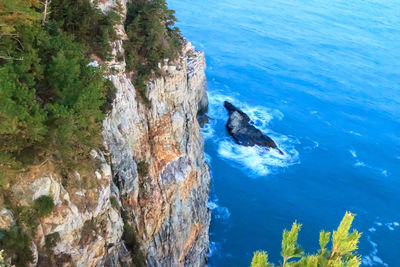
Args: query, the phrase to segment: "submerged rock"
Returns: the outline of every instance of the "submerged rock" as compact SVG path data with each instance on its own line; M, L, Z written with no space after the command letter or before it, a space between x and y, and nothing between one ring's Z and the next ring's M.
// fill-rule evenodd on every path
M257 145L263 147L276 149L280 154L284 153L279 149L274 141L269 137L265 135L251 123L249 116L232 104L224 100L224 106L227 110L229 114L229 118L226 127L228 131L229 135L231 135L237 144L245 146L253 146Z

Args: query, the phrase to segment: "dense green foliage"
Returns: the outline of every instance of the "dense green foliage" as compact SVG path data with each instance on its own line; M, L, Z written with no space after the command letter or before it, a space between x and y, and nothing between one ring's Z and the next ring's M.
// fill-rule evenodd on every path
M119 22L120 20L121 7L118 5L109 11L107 15L104 15L96 6L96 1L93 6L88 0L58 0L52 2L50 17L52 22L55 24L65 32L72 34L76 40L90 47L91 52L94 53L103 59L109 59L111 51L110 41L116 40L117 36L113 26Z
M47 216L53 211L54 207L54 203L52 198L48 196L42 196L40 197L34 201L33 205L33 209L34 209L38 218L41 218Z
M30 248L31 244L31 238L28 234L24 232L23 228L19 226L12 226L10 231L0 230L0 247L6 251L8 257L12 257L12 263L19 267L23 267L28 266L28 263L32 261L33 257L32 252Z
M113 85L104 79L104 69L88 66L88 57L93 54L104 60L109 59L111 50L109 42L117 38L113 26L120 21L121 6L117 5L105 15L88 0L67 0L51 1L46 21L42 19L43 7L38 0L1 0L0 5L0 141L0 186L8 182L5 178L15 175L14 171L28 164L37 163L49 158L71 167L87 156L90 149L101 145L100 124L109 105L114 96ZM128 39L123 41L126 54L127 70L132 72L132 79L144 103L149 104L145 91L145 83L152 76L162 74L158 65L165 59L175 59L181 50L182 40L179 29L174 26L176 19L173 11L168 9L165 0L136 0L128 3L125 27Z
M149 165L148 163L144 161L141 161L137 163L137 168L138 174L140 178L146 178L149 174L149 169L148 171Z
M9 230L0 229L0 248L5 250L5 253L12 259L12 263L18 266L28 266L28 263L33 260L32 253L30 248L32 239L36 231L40 218L46 217L53 211L54 207L53 199L48 196L41 196L35 200L28 206L16 206L11 199L6 199L5 206L12 211L16 221L16 224Z
M126 247L129 251L130 252L134 267L139 267L146 266L143 254L141 253L140 246L137 240L136 236L136 232L132 225L129 224L127 214L125 210L121 210L121 215L124 223L122 239L124 242Z
M256 251L253 256L251 264L251 267L266 267L270 266L268 262L268 254L264 251Z
M133 71L133 81L135 86L138 90L143 100L148 104L148 100L145 94L145 84L153 74L157 76L161 75L158 64L163 62L164 59L174 60L181 50L182 44L182 37L178 28L174 26L176 20L173 10L168 9L165 0L136 0L128 3L127 10L127 14L125 24L125 30L129 39L124 41L127 71Z
M112 25L120 19L115 9L106 16L90 4L89 0L52 1L48 20L42 26L41 17L42 8L38 1L20 0L2 0L0 4L0 142L0 185L6 183L5 179L13 169L18 169L27 164L31 164L50 157L54 160L72 166L87 156L90 149L102 145L101 132L101 124L107 104L106 99L111 99L112 85L104 80L104 72L102 68L88 66L88 56L93 53L102 58L107 58L111 49L108 41L116 38Z
M332 238L330 232L321 231L319 241L320 249L317 254L309 255L304 255L304 251L297 245L298 234L301 228L301 224L294 223L290 231L285 229L283 233L282 248L281 255L283 259L282 267L317 267L321 266L332 267L356 267L361 264L360 257L353 253L357 250L358 241L362 234L355 230L349 233L354 218L353 214L346 212L346 213L336 231L333 231ZM266 252L260 251L254 252L254 255L251 264L252 267L269 267L274 265L268 262L268 256ZM331 240L331 249L327 249L326 247ZM301 258L297 260L291 260L295 258Z
M60 236L58 232L54 232L54 233L49 234L45 236L45 248L47 253L53 252L52 251L53 249L60 240Z

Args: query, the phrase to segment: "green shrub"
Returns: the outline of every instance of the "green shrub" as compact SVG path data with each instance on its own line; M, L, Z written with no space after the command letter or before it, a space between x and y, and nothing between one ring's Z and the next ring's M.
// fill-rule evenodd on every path
M29 262L33 260L32 252L30 248L31 244L31 238L25 233L21 227L17 226L13 226L9 231L0 230L0 248L5 250L5 254L10 257L13 264L19 267L23 267L28 266Z
M122 210L121 212L121 216L123 220L124 225L123 230L122 240L124 241L126 247L130 252L133 263L135 267L139 267L146 266L145 261L138 242L136 236L136 232L133 227L129 224L128 219L126 212L126 211Z
M317 254L303 256L304 252L297 243L298 236L301 226L300 224L294 223L290 231L285 229L283 233L282 248L281 255L283 259L282 267L302 267L311 266L315 267L319 266L336 267L358 267L361 263L360 257L355 254L358 247L358 241L362 234L355 230L349 233L354 217L353 213L347 212L346 213L336 231L333 231L332 238L330 232L321 231L319 241L320 249ZM251 266L254 267L266 267L273 266L268 261L268 256L266 252L257 251L254 254ZM327 249L326 247L331 240L331 249ZM293 258L300 258L297 261Z
M117 210L119 210L119 205L117 200L115 196L111 196L110 199L110 203L113 208Z
M18 225L24 225L26 230L28 231L28 235L29 233L32 237L35 233L36 229L40 222L36 210L34 209L30 206L18 206L20 207L16 207L12 208L13 213L15 216L17 220Z
M49 196L42 196L38 198L33 202L33 208L36 212L36 216L39 218L45 217L49 215L53 211L54 207L54 203L52 198Z
M60 240L60 236L58 232L54 232L54 233L46 235L45 238L45 248L47 253L51 253L53 250L53 249Z
M81 230L81 237L79 243L79 244L84 245L85 245L89 244L95 235L97 235L98 231L94 219L90 220L85 221L85 222Z
M116 93L116 89L114 85L111 80L106 79L105 81L103 95L104 93L105 99L104 103L101 108L101 109L104 114L108 113L112 108L112 104L115 98Z
M144 161L141 161L137 163L137 168L138 174L140 178L144 178L148 176L149 174L148 169L149 165L148 163Z
M168 9L165 0L136 0L128 3L127 8L127 14L125 24L125 30L129 39L124 40L125 57L127 70L134 72L133 79L134 85L145 104L149 107L150 103L146 95L146 84L153 73L158 77L161 73L157 65L165 59L174 60L179 54L182 47L182 37L178 28L174 26L176 19L172 10Z

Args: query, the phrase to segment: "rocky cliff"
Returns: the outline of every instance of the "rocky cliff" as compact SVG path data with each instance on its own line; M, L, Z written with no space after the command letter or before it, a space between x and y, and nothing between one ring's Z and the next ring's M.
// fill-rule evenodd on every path
M133 260L122 237L125 224L133 227L140 250L148 266L200 266L205 264L208 247L208 232L210 216L207 206L210 179L208 167L204 160L203 142L198 119L207 109L206 80L204 71L205 61L203 53L196 50L187 42L184 46L182 54L175 62L162 62L163 77L152 80L148 85L146 93L151 105L143 104L125 70L125 61L116 55L123 55L122 41L125 37L123 26L118 24L117 31L120 39L112 44L114 59L106 63L110 70L109 78L116 88L116 95L109 113L103 123L104 149L94 149L91 154L98 162L96 168L77 170L66 180L62 171L55 168L50 161L29 168L29 172L19 174L11 189L10 198L19 205L27 205L41 196L46 195L53 197L55 208L50 215L40 220L31 246L34 256L34 264L42 266L119 266L123 263L131 264ZM10 210L3 208L0 213L0 228L10 228L15 221L14 216ZM100 1L99 8L106 12L117 3L113 0ZM122 8L126 9L126 1L120 1Z
M184 51L184 55L179 61L164 67L165 77L151 82L148 87L148 96L152 106L148 108L138 100L132 84L123 71L110 77L117 89L117 94L112 112L104 122L104 137L107 149L110 153L113 173L123 207L129 212L129 217L136 226L139 239L149 265L174 266L181 264L202 265L208 246L208 226L210 218L206 205L209 189L209 172L203 156L203 142L197 117L197 111L207 103L206 98L203 54L187 44ZM146 173L138 173L138 164L144 166Z

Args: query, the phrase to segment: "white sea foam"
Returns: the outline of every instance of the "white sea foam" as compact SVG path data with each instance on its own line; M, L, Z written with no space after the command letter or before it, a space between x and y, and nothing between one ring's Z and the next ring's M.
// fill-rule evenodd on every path
M386 177L390 175L390 174L387 170L372 166L369 165L362 161L358 160L358 156L356 151L354 149L350 149L349 151L353 158L356 159L354 166L359 167L365 167L377 172Z
M280 147L284 151L285 151L283 155L276 150L275 149L267 150L264 148L256 146L251 147L247 147L239 145L230 140L224 140L219 143L218 150L219 155L224 158L228 159L237 163L241 166L250 169L253 175L258 175L263 176L269 174L274 167L287 167L294 164L299 163L298 152L293 147L289 148L284 148Z
M301 147L306 151L312 151L319 147L319 143L316 141L312 140L308 138L306 138L306 141L304 145L306 146ZM309 144L310 141L313 144ZM306 143L307 145L305 145Z
M360 133L350 130L349 133L357 136L362 136Z
M207 206L210 210L214 210L214 209L218 208L218 206L215 202L211 201L210 200L207 204Z
M261 106L250 106L239 101L236 98L217 93L209 94L209 110L208 114L211 119L222 119L225 124L228 117L227 112L223 105L224 101L230 102L234 105L239 108L249 116L253 123L256 127L263 131L269 130L268 125L272 119L276 119L281 120L285 116L278 110L265 107Z
M379 222L375 222L373 223L379 226L383 226L383 225L387 227L387 229L392 230L390 231L394 231L395 229L395 227L399 227L400 226L399 222L395 221L393 222L389 222L385 223Z
M357 158L357 154L355 150L351 149L349 151L351 155L355 158Z
M373 242L368 234L367 238L372 247L372 251L367 255L362 258L362 263L363 265L372 266L378 265L389 266L377 255L378 251L378 247L377 243Z
M224 221L228 220L230 216L231 215L229 210L228 209L228 208L221 206L218 203L218 199L214 199L216 200L210 200L207 204L208 208L212 211L212 213L216 219L218 219Z
M202 129L202 132L204 139L208 139L214 137L215 134L215 130L213 128L213 124L214 123L210 122L206 124L205 124Z
M400 226L400 224L396 221L391 222L383 223L379 221L375 221L374 224L382 228L380 228L376 229L373 225L367 230L372 233L371 234L371 235L367 235L367 239L372 248L371 252L363 257L362 258L362 264L368 266L388 266L388 264L383 261L383 259L378 256L378 245L376 242L372 241L371 236L373 233L374 235L377 230L381 231L387 229L391 231L397 230L395 228ZM386 226L383 228L380 226Z
M227 209L229 208L219 206L216 208L216 212L215 217L216 219L220 219L224 221L228 220L230 218L230 214L231 215L229 210Z
M204 154L205 160L207 164L211 164L212 158L209 154L205 153Z
M273 131L269 128L269 124L273 119L282 120L284 116L279 110L258 106L249 106L242 103L233 97L220 94L210 94L209 103L210 101L209 116L213 119L220 120L225 124L228 118L227 112L223 105L223 101L229 101L239 108L249 116L253 125L272 138L280 149L285 153L282 155L276 150L272 149L270 150L257 146L247 147L236 144L230 137L221 139L214 138L214 142L218 142L218 152L221 157L236 163L235 165L246 168L246 172L253 175L262 176L269 174L274 169L278 167L287 167L300 162L298 152L293 146L300 143L296 138L277 133ZM315 143L316 148L319 143Z
M207 257L210 257L217 254L219 250L219 245L220 247L219 243L211 241L209 245L209 251L207 255Z
M385 224L388 229L392 231L394 231L395 230L393 226L393 223L387 223Z
M359 167L365 167L370 169L386 177L388 177L390 174L387 170L381 169L377 167L371 166L361 161L359 161L357 160L355 164L354 165L354 166Z
M208 114L211 119L221 119L225 121L226 121L228 117L227 112L224 107L223 105L224 101L228 101L233 103L237 102L231 97L222 95L223 94L214 93L216 94L209 94L209 107Z
M364 162L360 161L357 161L354 165L354 166L361 167L366 167L367 166Z

